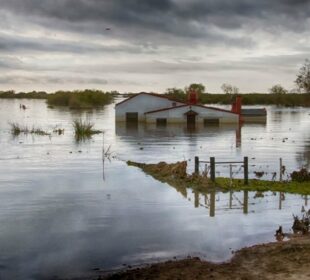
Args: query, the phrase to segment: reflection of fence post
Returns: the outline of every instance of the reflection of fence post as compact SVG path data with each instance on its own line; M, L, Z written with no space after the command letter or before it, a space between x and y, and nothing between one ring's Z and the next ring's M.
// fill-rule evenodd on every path
M233 179L232 165L231 163L230 165L230 187L232 187Z
M248 185L248 157L244 157L244 184L247 185Z
M233 193L234 192L230 191L229 200L229 208L231 209L232 208L232 204L233 196L232 197Z
M215 215L215 191L212 191L210 194L210 217L214 217Z
M283 167L282 162L282 158L280 158L280 166L279 175L280 173L279 177L279 181L282 182L282 171Z
M195 174L198 175L199 175L199 157L197 156L195 156Z
M244 191L244 195L243 206L243 213L246 214L248 213L248 191Z
M194 202L195 208L198 208L199 206L199 193L200 192L196 191L194 193Z
M211 181L215 182L215 157L210 157L210 175Z

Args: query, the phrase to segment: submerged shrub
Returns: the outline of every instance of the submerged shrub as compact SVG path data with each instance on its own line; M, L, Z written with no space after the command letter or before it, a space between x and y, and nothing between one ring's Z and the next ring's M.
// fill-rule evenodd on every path
M115 93L108 93L110 92L105 93L101 91L97 90L84 90L82 91L59 91L53 94L48 95L47 100L49 106L66 106L73 109L78 109L98 107L103 106L109 104L113 102Z
M310 181L310 172L307 171L307 169L303 168L301 170L292 172L291 175L292 180L295 181L301 182Z

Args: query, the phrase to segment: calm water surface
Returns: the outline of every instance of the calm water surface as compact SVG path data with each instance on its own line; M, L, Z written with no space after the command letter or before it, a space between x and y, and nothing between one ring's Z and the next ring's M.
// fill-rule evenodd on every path
M274 240L274 231L280 224L289 232L292 222L292 213L299 214L303 205L308 209L308 197L267 192L260 198L254 192L215 193L204 196L189 190L183 193L146 175L138 169L126 166L126 160L145 162L174 161L187 160L189 172L193 171L193 159L197 154L202 160L214 156L219 160L239 160L246 156L250 157L250 176L254 177L254 171L264 171L268 179L273 172L278 172L279 158L283 158L287 173L303 166L310 167L310 110L303 108L284 108L268 107L267 124L251 124L240 127L228 126L199 128L195 131L189 131L181 126L158 128L151 126L128 127L114 124L114 104L102 110L78 111L55 108L50 110L42 100L0 100L0 279L52 279L56 277L72 277L84 275L96 275L96 268L107 270L123 266L164 260L176 256L196 255L212 261L222 261L230 258L233 251L245 246ZM95 128L104 130L104 135L95 135L89 142L77 143L73 136L72 121L78 117L95 121ZM29 135L11 136L9 122L39 127L52 133L55 127L65 129L64 135L39 136ZM217 175L228 175L228 166L218 166ZM102 148L111 152L114 158L102 160ZM234 177L242 177L242 171L237 165L234 169ZM19 103L27 105L28 110L20 110Z

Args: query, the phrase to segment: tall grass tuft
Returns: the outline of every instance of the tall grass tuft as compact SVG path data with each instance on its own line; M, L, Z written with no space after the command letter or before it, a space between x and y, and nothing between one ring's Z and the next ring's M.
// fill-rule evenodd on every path
M19 125L18 123L9 123L11 127L11 133L15 136L17 136L21 134L21 133L28 134L34 134L43 136L48 135L50 135L51 134L45 131L40 128L32 127L32 129L31 129L26 126Z
M17 123L10 123L11 131L11 133L15 136L16 136L22 133L29 133L29 129L25 126L23 127L21 126Z
M74 120L73 125L73 127L75 132L75 136L76 140L83 140L91 138L92 135L102 133L102 131L93 129L94 124L89 121L83 121L82 119L81 119Z

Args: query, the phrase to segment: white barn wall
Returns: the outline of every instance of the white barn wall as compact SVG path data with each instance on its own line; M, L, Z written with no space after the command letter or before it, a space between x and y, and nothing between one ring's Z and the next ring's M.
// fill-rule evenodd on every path
M145 112L151 111L164 108L172 107L174 102L178 106L183 104L183 103L172 101L166 98L161 97L157 97L153 95L143 93L115 106L115 113L116 121L126 121L126 113L137 112L139 121L145 121Z
M199 114L196 117L196 123L203 123L205 119L219 119L219 123L239 123L239 115L232 113L210 108L206 108L199 106L192 105L188 105L183 107L151 113L146 114L146 123L156 123L156 118L166 118L168 123L183 123L187 121L187 117L184 114L190 110L194 111Z

